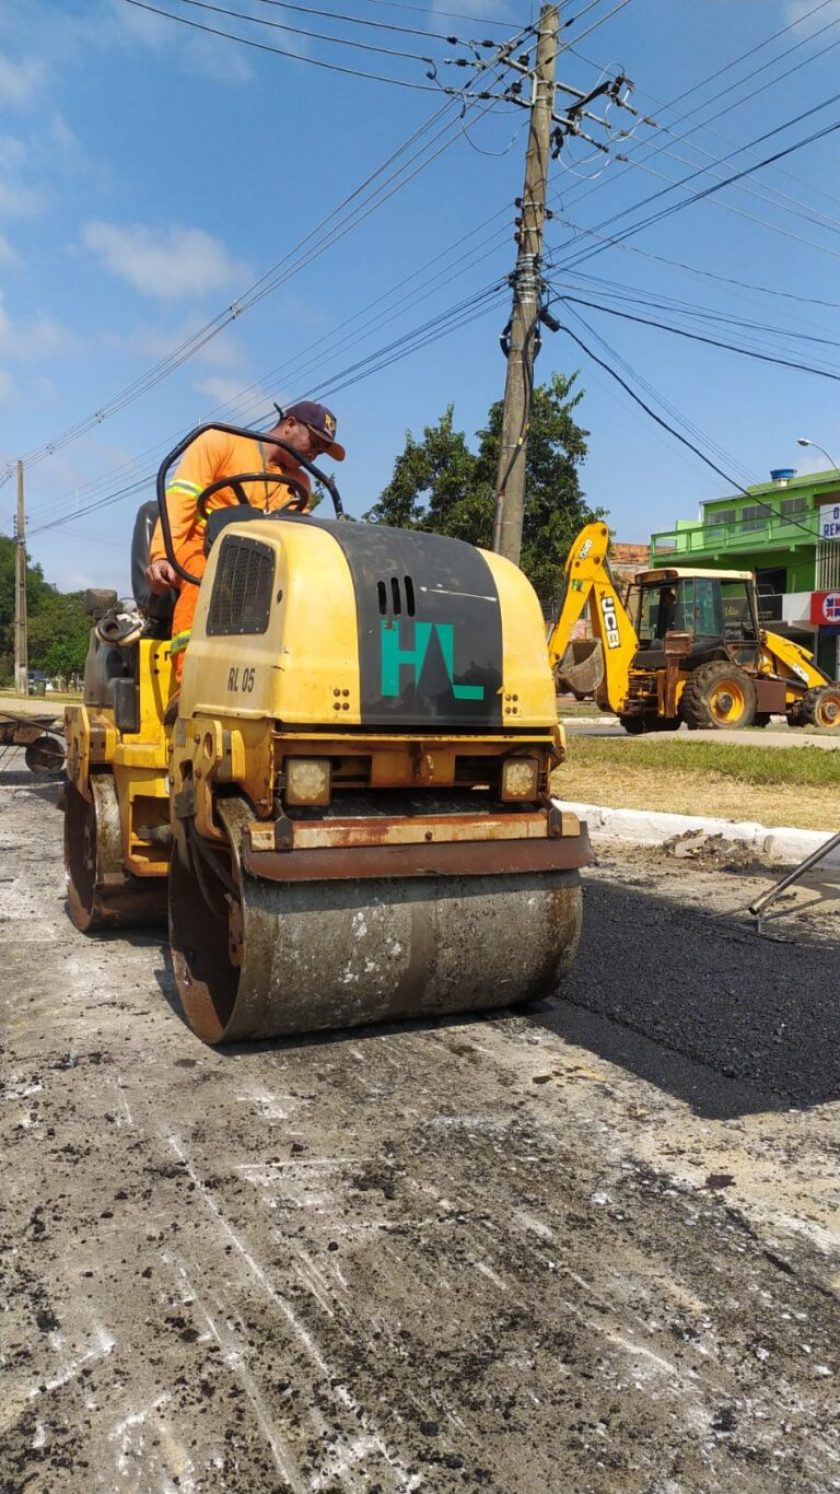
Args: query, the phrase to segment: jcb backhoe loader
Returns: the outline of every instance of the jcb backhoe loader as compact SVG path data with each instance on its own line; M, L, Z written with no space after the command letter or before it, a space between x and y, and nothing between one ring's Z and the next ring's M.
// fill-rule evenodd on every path
M124 647L101 626L88 655L83 704L67 711L68 765L65 848L70 913L81 930L123 928L168 914L172 961L182 1005L195 1032L211 1043L517 1003L554 991L574 958L581 924L579 870L589 859L585 828L551 796L549 776L564 755L539 603L525 576L509 561L443 537L345 521L335 484L307 461L303 463L334 498L334 520L284 510L266 515L246 504L253 473L214 484L201 496L209 549L174 722L169 726L169 644L153 630ZM170 561L181 574L168 533L165 474L200 429L167 456L158 475L158 503ZM133 572L143 574L149 524L141 514ZM212 510L213 494L222 486L234 489L242 505Z
M594 699L601 710L617 715L628 733L677 729L683 721L691 729L766 725L772 714L785 714L791 726L812 725L840 730L840 684L829 681L806 649L761 627L755 581L752 572L669 568L644 571L637 575L624 605L606 563L610 532L604 523L591 523L578 534L566 559L564 600L549 637L549 654L558 689ZM588 603L593 638L573 639L574 628Z

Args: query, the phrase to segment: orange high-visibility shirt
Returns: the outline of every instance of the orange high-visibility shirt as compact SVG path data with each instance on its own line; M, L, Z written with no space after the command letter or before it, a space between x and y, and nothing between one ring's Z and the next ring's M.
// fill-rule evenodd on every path
M205 431L188 447L166 489L167 508L176 559L185 548L192 549L205 524L197 512L197 498L208 486L222 477L257 472L266 474L262 481L243 485L249 505L269 512L284 508L297 501L296 496L278 477L285 471L311 491L311 484L305 469L292 470L291 458L287 466L269 465L269 452L281 462L285 462L285 455L265 441L242 437L212 429ZM222 488L212 495L208 504L209 511L224 506L238 506L238 499L232 488ZM161 522L158 518L150 543L150 561L166 558Z

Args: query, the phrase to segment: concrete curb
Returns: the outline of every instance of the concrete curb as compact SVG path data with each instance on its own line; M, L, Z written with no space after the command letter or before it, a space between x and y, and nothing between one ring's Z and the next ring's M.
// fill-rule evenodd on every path
M641 845L661 845L688 832L698 834L698 845L713 837L745 844L763 858L782 863L796 864L824 844L837 830L816 831L784 827L768 828L755 822L740 821L639 810L619 809L561 800L563 808L570 810L587 824L592 841L618 841ZM840 870L840 852L835 851L822 862L823 869Z

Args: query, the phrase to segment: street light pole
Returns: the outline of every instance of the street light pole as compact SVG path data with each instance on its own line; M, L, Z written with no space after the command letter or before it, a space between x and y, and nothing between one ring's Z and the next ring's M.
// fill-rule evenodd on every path
M18 693L28 695L28 644L26 578L24 479L23 462L17 461L17 503L16 532L15 631L15 687Z
M820 451L827 459L834 470L839 471L838 465L824 448L809 438L803 438L797 438L797 444L804 447L812 447Z

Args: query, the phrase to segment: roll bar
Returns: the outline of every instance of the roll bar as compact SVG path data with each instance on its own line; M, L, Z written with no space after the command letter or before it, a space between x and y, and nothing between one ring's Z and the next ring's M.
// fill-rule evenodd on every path
M268 433L217 422L199 425L188 433L164 458L158 470L156 482L156 493L166 556L176 573L184 580L197 585L201 579L192 575L181 566L175 557L166 499L166 480L169 470L192 442L205 432L213 430L258 441L265 440ZM309 460L283 441L272 439L270 444L279 447L290 455L296 464L305 468L329 493L332 499L336 516L340 519L345 517L342 501L335 483ZM236 474L221 483L209 485L214 491L221 486L236 486ZM241 478L255 480L252 474L240 474L240 485L238 495L242 501ZM259 480L264 480L264 474L259 474Z

